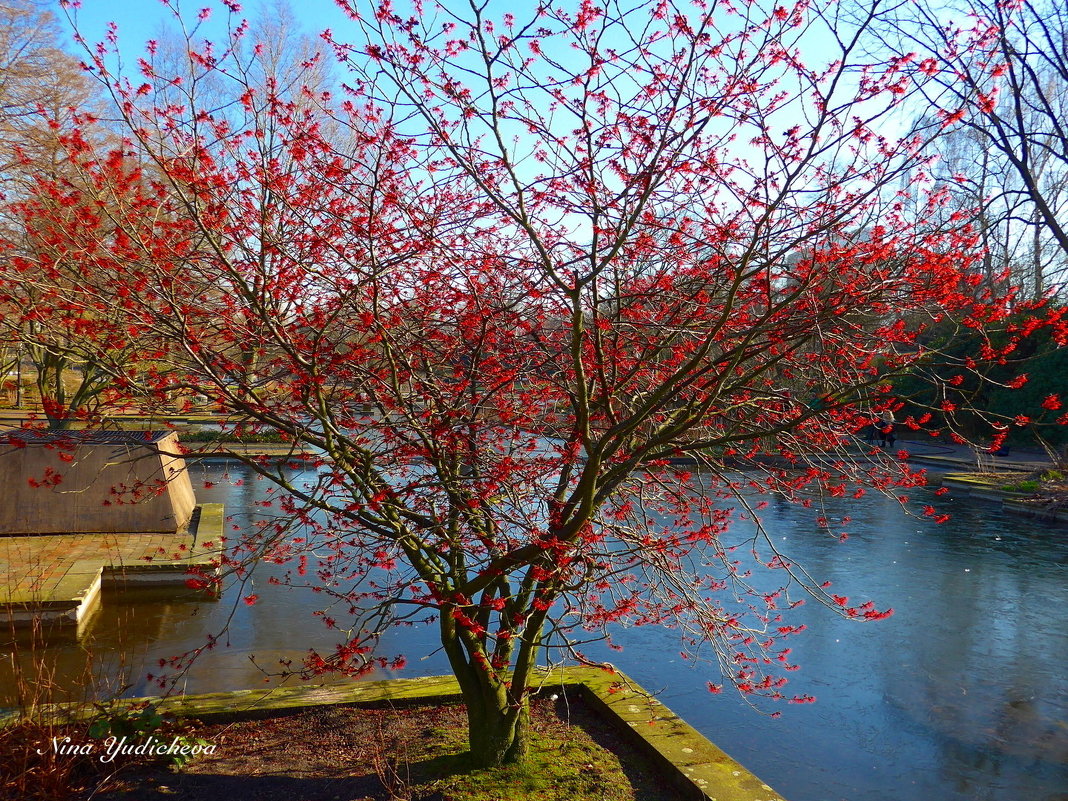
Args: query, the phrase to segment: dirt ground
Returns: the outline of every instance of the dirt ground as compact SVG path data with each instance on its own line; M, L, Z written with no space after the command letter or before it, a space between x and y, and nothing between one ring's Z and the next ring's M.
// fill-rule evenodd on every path
M604 721L577 699L536 700L532 708L533 727L539 736L527 768L500 778L471 774L460 755L466 748L466 717L462 706L454 704L422 707L364 708L345 706L322 707L283 716L195 727L194 735L216 745L215 755L198 757L178 772L162 765L129 764L121 768L100 793L89 787L78 797L95 801L200 801L207 798L238 801L397 801L403 799L430 801L518 801L522 799L563 800L658 801L674 797L643 757L619 737Z

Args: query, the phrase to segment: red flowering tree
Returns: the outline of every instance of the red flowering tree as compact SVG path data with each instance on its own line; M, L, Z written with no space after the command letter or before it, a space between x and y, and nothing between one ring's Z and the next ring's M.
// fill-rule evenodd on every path
M64 175L40 176L34 189L7 207L12 224L0 245L0 341L10 342L16 359L30 361L41 414L31 413L32 424L61 429L95 422L129 397L130 385L121 390L113 386L135 365L152 358L153 342L144 339L125 298L136 291L136 284L129 285L124 267L131 237L141 237L151 225L152 190L135 186L140 172L127 169L120 150L105 154L103 163L91 170L79 168L92 162L93 148L76 132L70 135L56 135L56 148L65 153ZM89 286L115 284L106 303L87 303L84 294ZM116 218L136 208L136 218ZM92 270L92 280L87 282L86 270Z
M364 40L333 46L350 71L343 93L291 92L250 80L257 50L244 45L240 26L221 47L188 42L195 81L159 72L149 53L131 79L111 72L109 43L94 51L93 69L115 98L128 132L127 152L146 169L120 193L109 221L124 232L119 275L110 249L85 246L93 230L71 229L68 246L82 261L67 279L66 305L91 320L102 309L123 309L132 339L156 344L115 386L132 395L158 398L178 384L207 396L229 414L236 431L272 431L320 460L314 483L297 483L277 464L245 456L248 465L281 488L270 517L245 532L226 560L238 575L262 558L292 565L284 581L313 587L332 602L323 622L346 633L333 653L310 655L304 670L366 673L387 658L374 653L377 637L390 624L433 623L467 702L472 753L484 765L522 759L531 672L543 658L582 657L577 644L619 622L678 625L689 644L710 644L725 678L745 693L785 699L787 608L805 593L852 618L877 618L889 613L836 596L791 563L760 530L740 553L725 536L735 507L759 514L760 496L775 493L803 503L814 491L836 496L923 482L897 460L862 446L858 433L893 402L883 380L924 355L918 337L930 322L951 314L976 327L1003 309L976 297L968 231L928 230L906 213L941 201L898 185L920 145L879 132L923 75L904 60L856 63L858 28L828 27L834 15L813 5L599 4L585 0L572 11L544 6L527 18L490 18L482 5L402 12L388 5L349 10ZM208 78L232 89L232 103L201 108L194 87ZM103 186L129 166L81 158L82 169ZM750 583L746 552L781 579L777 592ZM805 67L799 53L818 40L821 63Z

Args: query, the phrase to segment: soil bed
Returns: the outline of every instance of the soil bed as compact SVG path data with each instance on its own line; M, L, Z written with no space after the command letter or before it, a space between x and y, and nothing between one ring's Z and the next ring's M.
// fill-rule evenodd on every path
M677 797L637 750L621 739L615 730L577 698L535 699L532 706L533 736L530 758L524 767L470 771L466 762L466 715L461 704L383 707L326 706L284 715L233 722L196 725L192 734L216 745L214 755L202 755L177 772L160 765L128 764L109 779L108 786L91 795L95 801L187 800L238 798L242 801L392 801L399 799L446 801L664 801Z

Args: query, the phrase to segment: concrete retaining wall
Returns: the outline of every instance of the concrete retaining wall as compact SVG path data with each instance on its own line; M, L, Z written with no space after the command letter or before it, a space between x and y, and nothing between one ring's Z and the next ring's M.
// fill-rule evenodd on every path
M110 533L129 532L176 532L185 529L196 503L184 461L177 453L177 436L172 432L35 432L11 431L0 438L0 534Z

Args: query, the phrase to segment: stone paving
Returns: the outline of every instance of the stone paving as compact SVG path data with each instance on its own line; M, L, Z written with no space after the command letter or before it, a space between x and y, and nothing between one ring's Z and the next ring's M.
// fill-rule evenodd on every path
M135 577L160 585L184 586L188 571L194 567L210 567L219 550L223 524L223 510L220 504L202 505L190 532L172 533L112 533L21 535L0 537L0 620L9 615L18 625L27 621L34 615L52 615L61 621L77 622L89 611L84 607L98 603L100 587Z
M195 547L192 535L156 533L132 534L97 534L68 535L25 535L0 537L0 603L22 603L64 600L76 597L105 568L120 569L125 566L163 564L179 567L190 562Z

